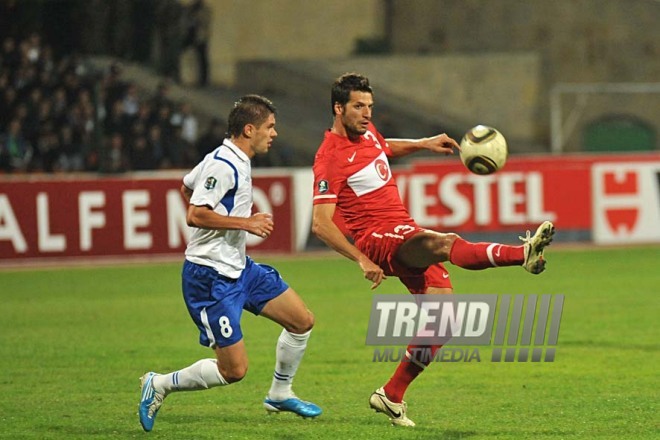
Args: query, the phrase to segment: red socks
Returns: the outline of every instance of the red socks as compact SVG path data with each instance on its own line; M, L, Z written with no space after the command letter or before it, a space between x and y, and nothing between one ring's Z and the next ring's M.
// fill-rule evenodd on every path
M500 266L508 266L521 265L524 261L524 246L516 246L504 245L497 243L472 243L459 238L455 240L450 253L450 262L455 265L465 269L477 270Z
M385 394L392 402L399 403L401 402L406 391L411 382L425 369L433 359L437 350L442 347L439 345L430 346L416 345L409 345L407 349L406 358L401 361L393 375L384 387Z

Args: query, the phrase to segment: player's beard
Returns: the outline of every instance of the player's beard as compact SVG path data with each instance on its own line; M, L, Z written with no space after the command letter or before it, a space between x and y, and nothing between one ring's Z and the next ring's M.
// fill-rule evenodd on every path
M362 126L360 122L356 122L350 123L345 118L343 121L344 127L349 138L356 138L366 133L367 129Z

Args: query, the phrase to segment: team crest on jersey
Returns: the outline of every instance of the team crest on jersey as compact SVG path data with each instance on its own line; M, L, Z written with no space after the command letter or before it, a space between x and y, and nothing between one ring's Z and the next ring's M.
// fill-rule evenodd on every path
M374 165L376 169L377 174L382 180L386 181L389 175L389 172L387 164L384 160L380 159L377 159L374 163Z
M328 181L326 180L322 180L318 182L318 189L319 193L323 193L327 192L329 188Z
M207 190L211 190L211 189L215 188L215 187L217 183L217 179L211 176L206 179L204 186Z

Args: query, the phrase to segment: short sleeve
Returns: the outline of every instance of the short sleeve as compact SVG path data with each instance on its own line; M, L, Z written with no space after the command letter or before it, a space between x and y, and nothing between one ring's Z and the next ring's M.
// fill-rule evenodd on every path
M236 168L227 162L221 161L214 161L202 167L197 171L194 177L193 193L191 198L190 203L197 206L202 206L206 205L214 209L228 192L234 189L238 180L238 174ZM184 178L184 184L186 184L186 178L195 172L196 168Z
M184 176L183 181L183 185L190 190L194 190L195 186L195 182L197 181L199 173L201 172L202 162L198 163L189 173Z
M342 173L332 155L317 155L313 168L314 179L313 204L337 203L339 194L346 180L342 178Z

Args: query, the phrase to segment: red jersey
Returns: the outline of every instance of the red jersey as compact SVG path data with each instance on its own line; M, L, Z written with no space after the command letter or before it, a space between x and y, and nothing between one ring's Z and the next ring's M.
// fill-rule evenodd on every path
M367 132L354 142L346 137L335 134L328 130L316 154L313 170L314 174L314 204L334 203L351 235L355 238L371 228L393 223L401 224L415 223L401 201L396 183L392 175L388 159L392 152L384 138L370 122Z

